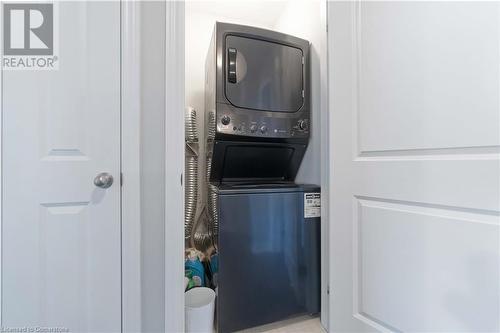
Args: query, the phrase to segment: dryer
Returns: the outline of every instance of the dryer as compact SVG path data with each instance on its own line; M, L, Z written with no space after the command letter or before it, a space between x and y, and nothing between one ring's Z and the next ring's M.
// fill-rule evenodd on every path
M309 45L308 41L278 32L246 26L217 22L215 26L206 60L205 106L208 129L208 149L211 160L211 172L210 181L218 183L236 181L293 181L296 175L307 146L310 133Z

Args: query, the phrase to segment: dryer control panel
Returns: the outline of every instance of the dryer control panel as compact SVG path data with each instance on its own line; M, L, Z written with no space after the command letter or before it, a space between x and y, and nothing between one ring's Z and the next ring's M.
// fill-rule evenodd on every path
M282 138L308 138L310 129L310 119L305 113L299 112L294 116L287 114L283 117L277 117L275 113L271 113L260 111L249 111L242 109L237 109L218 104L216 123L218 133L233 135L253 137Z

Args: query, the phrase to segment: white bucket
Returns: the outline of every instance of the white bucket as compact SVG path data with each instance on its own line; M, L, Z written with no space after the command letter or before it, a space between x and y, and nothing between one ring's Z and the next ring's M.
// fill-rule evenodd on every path
M215 304L215 293L212 289L204 287L196 287L185 292L185 333L198 332L212 333L213 331L214 314Z

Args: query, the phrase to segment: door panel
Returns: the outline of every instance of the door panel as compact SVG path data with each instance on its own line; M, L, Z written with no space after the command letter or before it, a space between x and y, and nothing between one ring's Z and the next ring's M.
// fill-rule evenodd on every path
M408 5L388 5L364 3L359 8L357 45L358 51L358 80L359 150L363 153L386 151L420 149L441 149L498 146L500 142L498 134L500 130L498 64L498 12L472 3L456 6L432 4Z
M499 238L497 216L475 212L467 212L436 206L423 206L415 203L386 201L369 199L357 199L357 209L354 213L358 231L358 237L354 244L358 251L358 310L366 316L401 331L418 331L422 332L470 330L477 332L486 332L497 326L499 303L498 293L490 292L494 286L494 278L499 279L497 257ZM474 308L481 311L479 315L477 311L468 311Z
M330 113L332 172L330 255L330 327L331 331L496 331L500 329L499 278L500 152L499 75L500 5L496 3L448 2L329 2L329 51Z
M58 2L59 13L59 69L54 71L3 71L3 157L2 304L2 325L10 327L41 326L64 327L73 332L117 332L121 330L120 238L120 2ZM108 189L97 188L92 181L99 172L107 172L115 176L115 183Z
M303 68L302 59L303 55L300 49L276 43L249 38L229 35L226 39L226 63L229 67L230 60L235 58L236 81L230 82L228 68L226 68L226 78L225 82L226 96L231 103L237 107L270 111L294 112L299 110L303 104Z

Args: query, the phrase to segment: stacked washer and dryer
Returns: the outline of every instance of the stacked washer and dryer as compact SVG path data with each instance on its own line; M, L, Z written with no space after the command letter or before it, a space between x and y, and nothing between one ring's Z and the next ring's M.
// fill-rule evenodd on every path
M206 61L205 103L207 134L207 165L209 212L218 255L217 332L231 332L273 322L302 314L314 314L320 312L320 190L318 186L299 184L294 182L308 144L310 127L309 42L293 36L258 28L217 22L215 26Z

